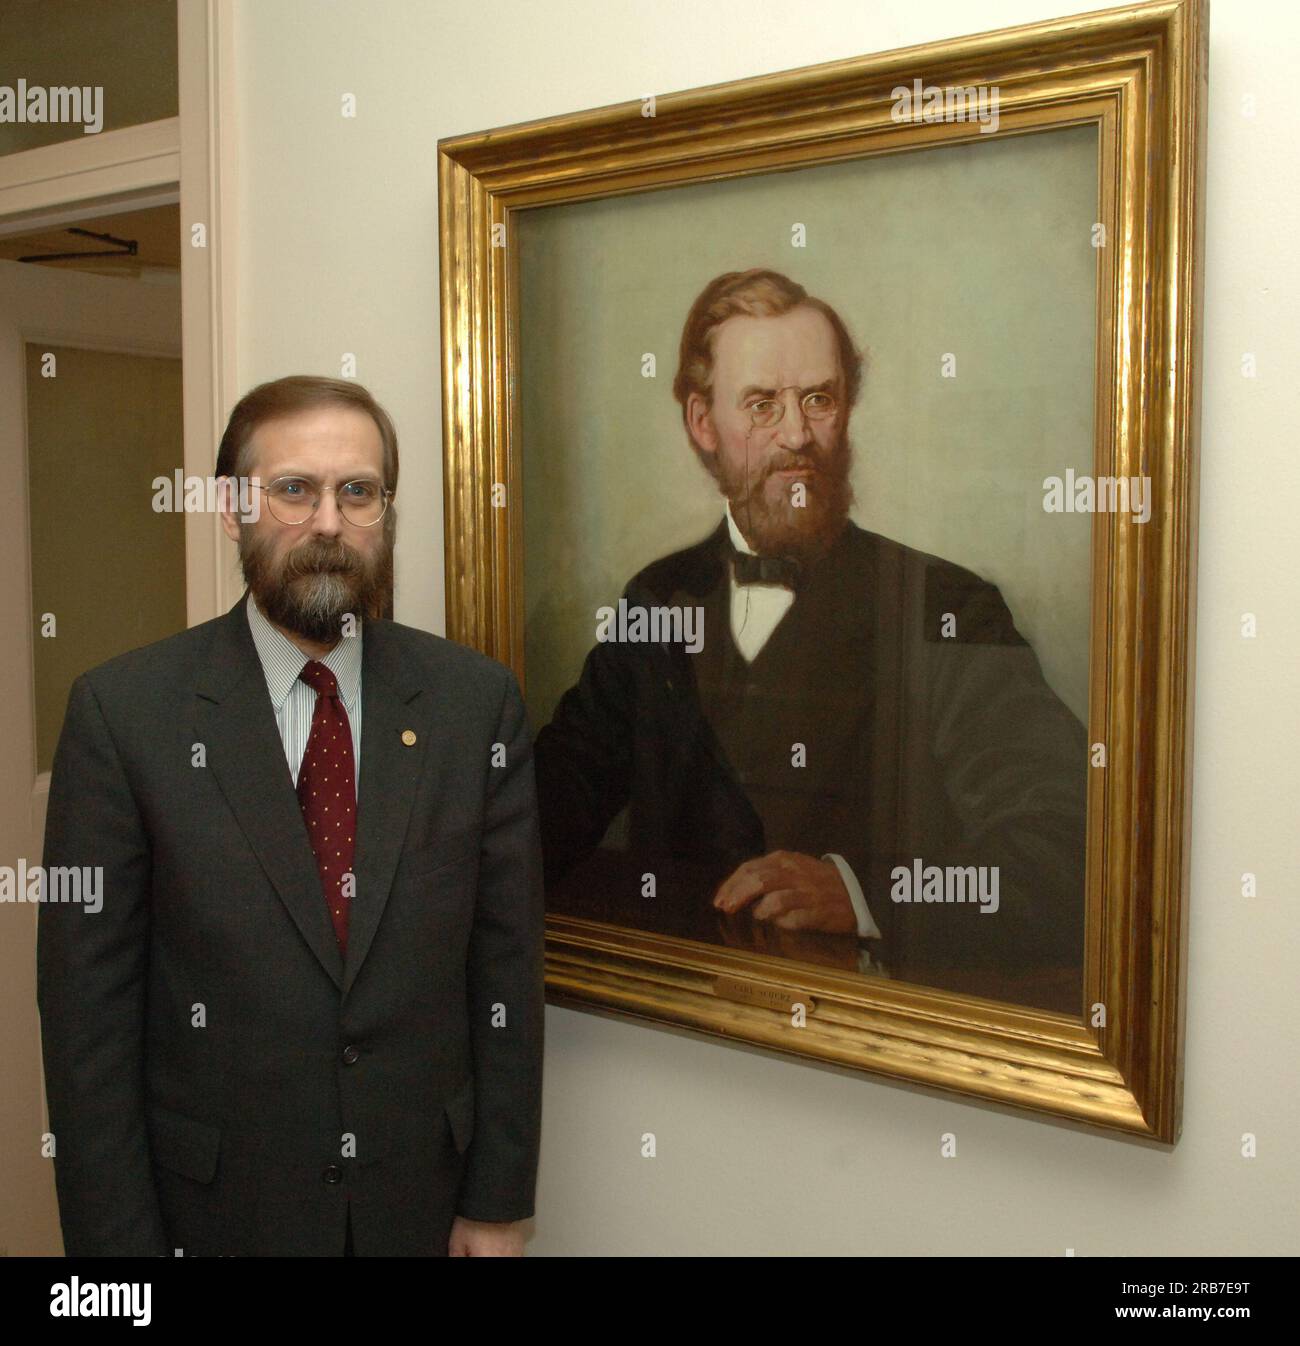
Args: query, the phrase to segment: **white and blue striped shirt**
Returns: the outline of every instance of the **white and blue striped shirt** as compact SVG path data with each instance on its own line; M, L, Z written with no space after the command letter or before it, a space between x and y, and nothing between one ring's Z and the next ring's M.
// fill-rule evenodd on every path
M260 658L295 789L310 730L318 694L298 676L311 658L267 620L250 593L246 606L251 633ZM334 673L351 728L356 781L359 795L361 721L362 623L358 621L355 636L341 638L332 650L318 660Z

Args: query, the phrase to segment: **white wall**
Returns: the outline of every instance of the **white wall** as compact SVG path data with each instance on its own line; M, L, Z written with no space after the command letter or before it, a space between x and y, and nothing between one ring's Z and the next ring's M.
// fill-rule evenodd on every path
M1300 721L1296 696L1299 455L1293 441L1297 333L1296 168L1300 158L1289 87L1300 22L1288 0L1217 0L1212 26L1195 816L1184 1138L1173 1152L628 1022L556 1009L549 1010L545 1128L535 1253L860 1253L1294 1253L1300 1250L1294 1134L1300 1123L1296 989ZM358 373L395 415L404 446L397 617L442 631L443 601L435 144L441 136L1078 11L1081 0L800 0L499 0L487 6L424 0L235 0L240 23L238 81L241 153L239 374L242 385L294 371L337 372L343 351L358 355ZM659 1158L638 1157L642 1132L657 1133ZM939 1159L939 1135L957 1134L958 1158ZM1259 874L1259 897L1240 897L1242 871ZM1241 613L1257 613L1259 637L1240 639ZM1258 1135L1258 1158L1240 1157L1244 1132ZM1259 377L1241 377L1242 353L1256 354ZM358 97L356 120L339 115L345 91Z

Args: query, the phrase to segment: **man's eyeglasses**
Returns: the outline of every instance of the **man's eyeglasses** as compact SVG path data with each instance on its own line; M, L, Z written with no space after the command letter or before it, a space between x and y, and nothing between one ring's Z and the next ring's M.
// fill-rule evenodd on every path
M754 427L764 429L773 428L781 422L785 414L786 400L778 396L760 396L746 404ZM823 389L804 393L799 402L803 415L810 421L828 420L838 412L839 404L833 393ZM790 389L782 388L774 391L780 394ZM791 386L797 393L799 388Z
M374 479L358 479L344 483L336 487L322 486L311 478L286 476L260 487L265 493L268 507L275 518L284 524L297 525L304 523L314 515L324 492L333 491L341 514L348 522L360 527L369 527L379 522L386 512L392 493Z

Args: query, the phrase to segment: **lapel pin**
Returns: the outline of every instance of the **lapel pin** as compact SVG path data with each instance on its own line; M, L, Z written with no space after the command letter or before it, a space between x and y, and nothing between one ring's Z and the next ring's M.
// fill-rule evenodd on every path
M407 746L411 746L415 744L417 740L417 735L412 729L407 729L402 732L401 737L403 743Z

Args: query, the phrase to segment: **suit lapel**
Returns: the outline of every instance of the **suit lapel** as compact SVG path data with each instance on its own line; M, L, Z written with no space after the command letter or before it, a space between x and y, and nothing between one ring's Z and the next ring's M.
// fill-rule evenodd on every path
M336 942L262 669L245 612L246 595L216 626L209 660L197 683L195 719L197 740L205 745L208 765L257 858L308 946L343 994L350 988L371 946L389 896L422 769L431 751L432 696L424 695L418 678L404 666L391 623L368 621L363 628L361 763L354 870L357 883L350 916L346 964ZM411 745L403 741L405 731L415 734Z
M205 744L207 763L256 856L306 942L336 985L343 985L343 962L329 919L313 856L262 669L245 612L246 595L216 626L209 659L196 688L195 724L199 742Z
M435 698L425 692L409 661L402 658L392 623L368 620L363 629L361 762L355 858L356 889L351 908L343 989L345 995L352 986L370 948L387 903L421 774L436 751L431 742Z
M669 605L701 606L704 610L705 645L697 655L672 646L671 656L681 669L681 694L677 701L685 722L678 741L683 744L698 743L705 748L737 796L753 815L753 821L762 827L734 767L707 715L701 681L720 677L729 659L741 660L730 633L730 596L728 562L730 539L725 517L710 536L694 550L668 600Z

